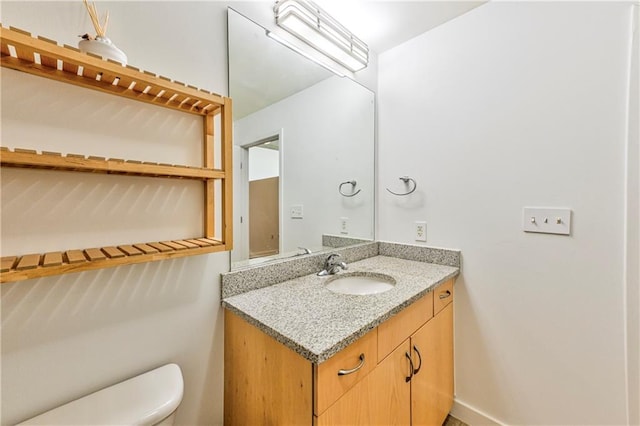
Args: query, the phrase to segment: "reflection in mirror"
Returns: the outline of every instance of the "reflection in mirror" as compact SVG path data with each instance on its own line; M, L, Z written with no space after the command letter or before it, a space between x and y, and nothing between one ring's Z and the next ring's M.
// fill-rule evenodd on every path
M280 248L279 230L280 226L279 198L279 156L278 141L277 137L267 139L249 147L248 154L249 198L249 213L248 217L249 231L249 258L253 258L278 255Z
M229 62L229 90L234 110L234 249L231 256L232 269L276 259L297 256L374 239L374 93L350 79L339 77L268 37L265 29L230 8L228 14ZM357 185L340 185L354 180Z

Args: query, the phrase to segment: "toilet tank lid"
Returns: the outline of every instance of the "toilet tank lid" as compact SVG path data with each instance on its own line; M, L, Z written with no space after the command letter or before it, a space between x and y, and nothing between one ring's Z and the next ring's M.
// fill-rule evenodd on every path
M26 421L20 425L102 425L106 424L117 425L153 425L163 420L176 410L183 398L183 380L181 370L177 364L168 364L98 391L51 410Z

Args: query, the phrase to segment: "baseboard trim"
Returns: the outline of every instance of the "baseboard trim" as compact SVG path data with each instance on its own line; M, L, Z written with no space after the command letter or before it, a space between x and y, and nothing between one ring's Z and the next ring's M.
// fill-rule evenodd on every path
M484 425L499 426L503 426L505 425L494 418L470 405L459 400L460 399L455 399L450 414L454 417L462 421L470 426L479 426Z

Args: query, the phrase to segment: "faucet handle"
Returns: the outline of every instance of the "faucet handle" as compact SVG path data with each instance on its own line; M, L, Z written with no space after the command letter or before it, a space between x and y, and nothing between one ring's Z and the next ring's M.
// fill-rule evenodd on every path
M345 262L339 262L334 259L342 256L337 253L331 253L325 260L324 269L318 273L319 276L330 275L334 274L339 272L339 268L346 269L348 268Z
M325 269L328 269L334 265L334 259L335 259L342 256L341 255L337 253L332 253L326 258L325 263Z

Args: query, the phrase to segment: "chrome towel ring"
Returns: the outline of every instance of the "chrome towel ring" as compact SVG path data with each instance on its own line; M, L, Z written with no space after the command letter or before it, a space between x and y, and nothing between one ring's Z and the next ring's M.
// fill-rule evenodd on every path
M350 181L342 182L339 186L339 191L342 196L348 197L352 197L356 195L362 191L359 189L355 192L353 192L354 191L357 184L356 180L352 180ZM352 193L351 194L347 194L343 192L342 187L348 184L352 186Z
M417 185L416 181L408 176L403 176L398 178L403 181L405 185L410 186L409 182L413 183L413 188L411 188L408 192L404 193L399 193L389 190L391 189L386 188L387 191L394 195L400 196L404 196L408 195L412 193L417 189Z

